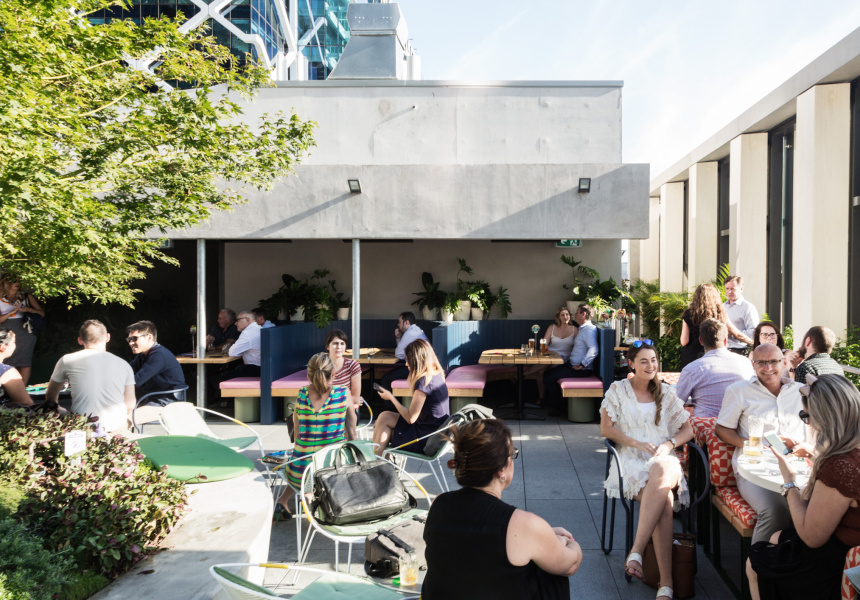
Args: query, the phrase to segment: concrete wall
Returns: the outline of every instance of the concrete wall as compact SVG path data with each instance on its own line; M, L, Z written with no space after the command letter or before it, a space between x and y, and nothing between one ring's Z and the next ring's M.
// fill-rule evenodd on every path
M849 195L850 133L850 85L846 84L817 86L799 96L795 145L793 217L792 312L797 342L811 325L827 325L841 337L847 327L848 303Z
M684 250L684 182L665 184L661 189L660 204L659 262L660 266L660 291L681 292L684 288L683 254Z
M716 276L718 255L718 162L707 162L694 165L690 170L689 186L688 241L688 287L693 287Z
M361 311L364 318L394 318L403 310L417 310L409 304L415 299L413 293L421 290L421 272L430 271L446 292L456 288L457 257L465 258L474 271L473 279L487 280L496 290L500 284L509 289L514 318L550 318L570 294L560 286L570 281L571 269L560 261L561 254L572 256L599 271L603 279L613 278L620 282L621 240L603 241L585 240L582 248L556 248L553 242L492 243L487 241L416 241L412 243L363 243L361 247ZM351 272L352 258L351 245L338 239L296 241L292 243L268 242L235 242L225 244L224 280L228 282L225 295L226 305L238 310L255 307L258 301L271 295L280 286L282 273L289 273L300 278L309 277L316 268L328 268L339 289L353 297Z

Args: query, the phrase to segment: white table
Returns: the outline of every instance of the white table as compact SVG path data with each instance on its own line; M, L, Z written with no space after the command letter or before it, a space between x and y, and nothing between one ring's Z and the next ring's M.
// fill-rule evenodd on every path
M762 448L762 458L756 463L750 463L750 457L743 454L742 449L738 448L735 452L741 452L738 459L738 470L740 475L748 481L766 489L779 493L784 481L779 469L777 459L769 448ZM799 487L803 489L808 481L809 468L804 461L802 466L798 464L796 481ZM792 457L796 460L804 460L800 459Z

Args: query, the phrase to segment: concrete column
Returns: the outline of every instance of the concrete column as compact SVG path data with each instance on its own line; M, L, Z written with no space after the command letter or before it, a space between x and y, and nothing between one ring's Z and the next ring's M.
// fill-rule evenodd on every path
M646 281L653 281L660 277L660 197L651 197L649 201L649 238L640 241L639 262L639 277Z
M694 287L701 283L711 280L716 277L718 254L718 162L704 162L693 165L689 171L688 194L688 282L690 287Z
M816 86L797 97L797 124L795 136L793 216L792 313L796 344L811 325L827 325L841 338L847 326L848 308L849 198L850 138L850 83Z
M741 276L745 279L743 297L754 304L761 314L766 305L767 257L768 177L768 133L755 133L740 135L730 142L730 217L729 262L731 274Z
M683 256L684 228L684 182L662 184L660 199L660 287L661 291L681 292L684 288Z

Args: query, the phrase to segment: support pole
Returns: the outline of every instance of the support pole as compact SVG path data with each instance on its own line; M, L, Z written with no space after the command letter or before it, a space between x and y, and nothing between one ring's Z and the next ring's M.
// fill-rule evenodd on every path
M353 359L358 359L360 355L360 251L360 239L352 239L353 257L353 267L352 278L353 282L352 301L352 337Z
M206 330L205 307L206 298L205 291L206 282L205 278L206 264L206 248L204 239L197 239L197 331L198 335L197 342L197 358L203 358L206 354ZM197 393L196 402L198 407L205 408L206 379L204 363L197 363Z

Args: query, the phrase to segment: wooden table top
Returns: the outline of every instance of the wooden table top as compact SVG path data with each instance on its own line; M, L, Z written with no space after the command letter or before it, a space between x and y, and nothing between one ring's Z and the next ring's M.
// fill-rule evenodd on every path
M355 360L360 364L395 364L400 360L394 354L392 349L368 348L361 348L359 357ZM352 350L346 350L345 356L352 359Z
M176 356L177 360L180 364L226 364L242 358L238 356L235 357L218 353L207 353L205 358L200 359L186 355L180 355Z
M501 365L534 364L564 364L564 359L556 353L551 351L546 354L541 354L538 352L533 355L529 356L524 355L520 349L494 349L484 351L479 359L479 364L497 364Z

